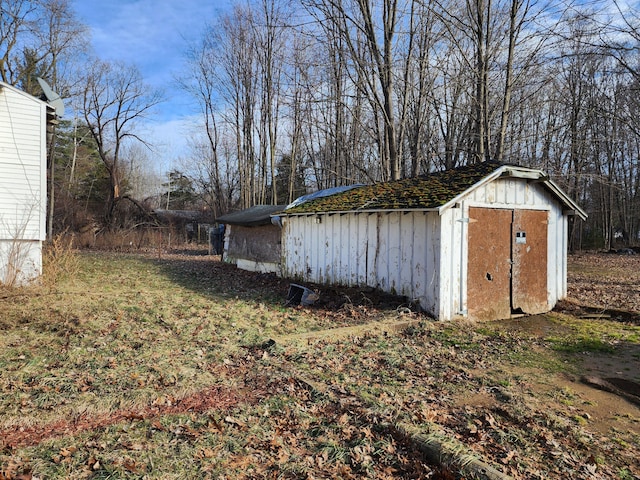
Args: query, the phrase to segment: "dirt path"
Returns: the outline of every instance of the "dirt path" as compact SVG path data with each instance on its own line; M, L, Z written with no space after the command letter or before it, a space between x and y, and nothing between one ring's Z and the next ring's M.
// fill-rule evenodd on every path
M640 345L619 343L614 345L614 353L601 353L589 351L578 354L578 362L575 373L559 373L542 375L531 370L522 373L536 383L533 389L544 395L555 389L565 392L566 416L587 419L590 428L606 436L617 430L630 431L640 434L640 397L634 398L640 385ZM537 315L516 320L500 322L505 331L523 333L538 337L542 341L548 336L561 336L569 334L569 329L556 321L552 321L545 315ZM596 384L597 380L620 379L622 394L600 388ZM584 380L590 377L596 380L591 382Z

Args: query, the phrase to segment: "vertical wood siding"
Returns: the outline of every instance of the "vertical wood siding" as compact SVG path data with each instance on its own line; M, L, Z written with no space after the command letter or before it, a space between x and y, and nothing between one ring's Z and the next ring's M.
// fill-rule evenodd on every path
M408 297L410 301L419 303L421 308L435 315L438 307L439 250L435 244L439 236L437 213L412 212L408 213L393 212L389 213L358 213L322 215L292 216L283 218L282 253L282 272L285 277L316 283L352 286L371 286L389 292Z

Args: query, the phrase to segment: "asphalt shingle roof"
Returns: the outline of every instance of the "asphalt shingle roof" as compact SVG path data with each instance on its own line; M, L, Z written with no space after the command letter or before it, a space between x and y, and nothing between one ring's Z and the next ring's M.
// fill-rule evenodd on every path
M503 165L496 162L482 162L426 175L394 181L381 183L360 187L344 192L310 201L286 210L285 214L356 211L363 210L426 209L440 207L478 182Z

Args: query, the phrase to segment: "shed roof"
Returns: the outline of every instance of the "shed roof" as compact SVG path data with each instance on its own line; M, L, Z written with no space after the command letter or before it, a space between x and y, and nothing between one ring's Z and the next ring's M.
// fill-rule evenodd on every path
M221 216L216 219L217 222L231 225L250 226L266 225L271 223L271 215L282 211L287 205L256 205L256 206L236 212L231 213Z
M501 176L518 177L541 182L555 195L566 208L582 218L586 218L586 213L540 170L488 161L411 178L359 187L345 192L306 202L286 210L283 214L299 214L383 210L442 210L455 203L462 196L481 185Z

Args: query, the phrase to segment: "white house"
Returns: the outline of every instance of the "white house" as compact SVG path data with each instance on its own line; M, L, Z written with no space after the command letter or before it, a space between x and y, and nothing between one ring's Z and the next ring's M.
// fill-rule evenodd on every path
M53 110L48 104L5 83L0 82L0 283L11 285L23 284L39 276L42 271L42 245L46 235L46 181L47 115L53 116Z
M568 217L573 214L585 220L586 215L544 172L535 169L486 162L419 177L362 187L297 205L280 214L283 226L281 271L284 277L322 284L375 287L388 292L406 296L423 310L442 320L464 317L478 320L507 318L518 313L541 313L551 310L558 300L566 296Z

